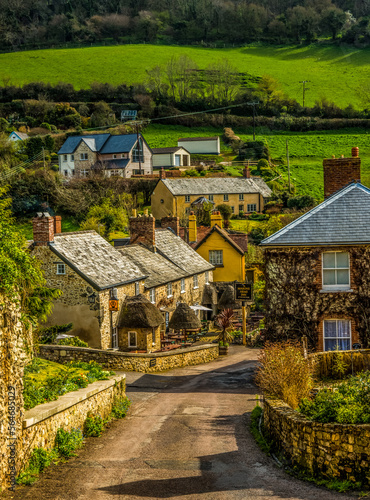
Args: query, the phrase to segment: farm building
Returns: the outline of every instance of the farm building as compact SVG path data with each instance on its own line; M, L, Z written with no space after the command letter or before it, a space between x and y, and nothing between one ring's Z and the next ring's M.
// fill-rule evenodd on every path
M29 138L28 134L15 131L14 131L9 135L8 140L13 141L23 141L28 139Z
M187 150L181 147L167 147L165 148L152 148L153 156L153 169L162 167L166 168L173 167L187 167L191 165L191 161L190 154Z
M220 138L217 136L213 137L196 137L184 138L178 139L178 146L184 148L191 154L213 154L217 155L220 154Z

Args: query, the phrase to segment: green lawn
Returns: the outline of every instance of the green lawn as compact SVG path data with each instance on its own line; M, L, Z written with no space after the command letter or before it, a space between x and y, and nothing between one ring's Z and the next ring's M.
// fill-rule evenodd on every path
M24 237L28 240L32 240L33 238L32 219L28 220L24 220L20 222L17 222L17 228L19 232L23 233ZM71 232L79 230L79 225L72 219L64 217L62 219L62 232Z
M4 76L10 77L13 84L22 84L33 81L42 81L54 83L61 81L73 83L76 88L87 88L93 81L108 82L112 84L142 82L145 78L145 70L156 65L162 65L173 56L187 55L198 63L200 69L222 58L228 59L241 71L257 76L269 74L280 81L284 90L293 98L302 101L302 87L301 80L309 80L309 89L306 93L306 105L312 105L320 96L325 96L343 108L350 104L360 106L358 89L367 84L370 65L370 48L360 49L343 45L339 46L318 44L310 46L256 46L237 48L214 49L198 47L159 46L146 44L74 49L52 49L4 54L0 54L0 81Z

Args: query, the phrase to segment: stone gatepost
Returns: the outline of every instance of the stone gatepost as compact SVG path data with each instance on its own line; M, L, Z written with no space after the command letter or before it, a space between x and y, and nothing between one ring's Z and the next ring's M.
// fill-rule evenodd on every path
M24 455L22 433L22 425L24 413L22 389L23 391L23 374L25 364L31 359L32 331L27 329L21 321L21 313L18 305L0 294L0 485L1 489L14 488L15 479L22 466Z

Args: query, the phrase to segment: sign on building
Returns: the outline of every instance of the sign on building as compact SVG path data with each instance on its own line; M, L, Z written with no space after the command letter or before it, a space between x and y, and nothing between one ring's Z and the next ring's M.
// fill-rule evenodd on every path
M246 301L250 301L253 300L253 285L249 283L241 283L239 282L235 284L235 296L236 300Z
M119 309L119 301L116 299L110 299L109 302L109 311L118 311Z

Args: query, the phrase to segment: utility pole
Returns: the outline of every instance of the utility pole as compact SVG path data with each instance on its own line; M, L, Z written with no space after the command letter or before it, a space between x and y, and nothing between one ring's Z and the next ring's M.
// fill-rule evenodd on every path
M305 87L306 83L311 82L308 80L304 80L306 81L302 81L298 82L303 84L303 107L305 107L305 92L310 89Z
M286 142L286 151L287 161L288 173L288 177L289 193L291 192L291 186L290 169L289 153L288 144L288 139Z
M256 106L260 103L258 101L255 101L251 102L247 102L247 105L253 107L253 141L255 141L255 110Z

